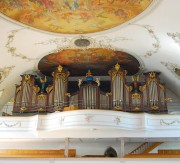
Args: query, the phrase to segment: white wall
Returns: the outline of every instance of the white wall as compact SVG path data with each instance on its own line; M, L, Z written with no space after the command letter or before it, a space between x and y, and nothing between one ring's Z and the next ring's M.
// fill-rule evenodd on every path
M168 158L162 159L164 158L158 159L132 159L114 158L71 158L65 159L67 158L57 159L47 159L43 158L39 159L24 159L26 158L18 159L14 158L8 159L0 158L0 163L153 163L179 163L180 161L180 159L173 158L169 159Z

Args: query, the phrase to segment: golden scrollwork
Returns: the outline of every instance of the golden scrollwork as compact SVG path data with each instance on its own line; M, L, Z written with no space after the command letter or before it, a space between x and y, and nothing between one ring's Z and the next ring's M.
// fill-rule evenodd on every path
M146 89L147 85L146 84L142 86L139 86L139 90L142 92Z
M69 93L65 93L66 96L70 97L72 95Z
M140 108L139 107L135 107L135 108L132 109L136 111L140 110Z
M46 88L46 92L49 93L52 91L53 87L54 86L49 86Z
M149 74L150 78L155 78L156 76L156 72L150 72Z
M112 96L112 92L108 92L107 91L106 96Z
M40 112L45 110L43 108L40 108L36 109Z
M46 95L45 94L42 94L38 95L38 100L42 99L45 100L46 99Z
M119 76L122 80L123 76L123 72L117 71L113 71L115 72L111 72L112 80L113 82L115 78L117 76Z
M63 108L59 106L55 106L54 109L57 111L61 111L62 109Z
M41 90L40 89L38 86L33 86L33 90L37 93Z
M137 93L133 93L135 94L132 94L132 99L140 99L141 97L141 95Z
M169 102L173 100L172 98L165 98L164 100Z
M23 106L23 107L20 108L21 111L25 111L29 109L28 108Z
M150 107L152 108L150 109L157 110L159 107L155 105L154 105Z
M30 74L26 74L24 75L25 81L29 81L31 76Z
M115 110L119 111L123 109L122 108L121 106L115 106Z
M21 90L21 86L17 86L19 87L16 87L16 94Z
M55 79L56 81L59 77L63 79L63 82L66 82L67 80L68 75L69 77L69 71L68 73L60 72L62 73L57 73L55 77Z

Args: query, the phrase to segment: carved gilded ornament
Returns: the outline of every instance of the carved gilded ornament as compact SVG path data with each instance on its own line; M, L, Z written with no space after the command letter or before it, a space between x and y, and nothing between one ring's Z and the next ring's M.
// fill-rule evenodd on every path
M63 82L66 82L69 75L69 72L65 73L66 72L60 72L58 73L55 74L55 79L57 82L58 78L62 78Z
M43 108L40 108L36 109L40 112L45 110Z
M37 93L40 91L40 87L36 86L33 86L33 90Z
M15 91L16 95L21 89L21 86L17 86L19 87L16 87L16 93Z
M53 90L53 86L49 86L46 88L46 92L49 93Z
M23 106L23 107L20 108L21 111L25 111L29 109L28 108Z
M58 72L62 72L63 68L60 64L57 69L58 69Z
M140 110L140 108L139 107L135 107L135 108L132 109L136 111Z
M154 105L152 106L151 107L152 110L157 110L159 107L155 105Z
M60 106L56 106L55 105L54 110L59 111L63 110L62 109L62 107Z
M40 77L40 81L41 83L45 83L47 80L46 76L43 77L45 78Z
M45 100L46 99L46 95L45 94L41 94L39 95L38 96L38 100L43 99L41 100Z
M141 99L141 95L137 93L133 93L135 94L132 94L132 99Z
M122 108L121 106L115 106L115 110L119 111L123 109Z

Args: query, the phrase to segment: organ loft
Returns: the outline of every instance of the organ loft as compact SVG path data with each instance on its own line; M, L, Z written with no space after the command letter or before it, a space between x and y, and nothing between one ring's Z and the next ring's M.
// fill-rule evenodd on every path
M144 81L140 81L140 76L132 76L132 80L130 81L127 80L127 71L125 70L117 63L107 73L109 76L110 80L108 80L109 84L109 91L107 92L101 89L101 76L95 78L90 70L86 73L83 79L81 78L76 81L76 82L69 84L70 83L68 79L70 74L68 70L60 65L52 73L52 83L48 84L46 76L40 77L38 80L35 75L27 74L21 75L22 79L21 84L16 86L15 93L13 112L16 113L48 113L58 111L62 111L78 109L82 109L113 110L129 112L167 112L166 89L164 84L160 82L160 72L148 72L143 74ZM73 87L79 88L77 90L71 91ZM39 79L39 83L37 82Z

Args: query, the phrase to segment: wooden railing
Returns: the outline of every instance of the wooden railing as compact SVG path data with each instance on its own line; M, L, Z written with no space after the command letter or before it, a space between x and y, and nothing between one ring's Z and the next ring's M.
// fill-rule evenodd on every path
M3 158L61 158L65 157L65 150L63 149L59 150L0 150L0 157ZM76 150L74 149L69 149L68 153L68 157L76 157Z

